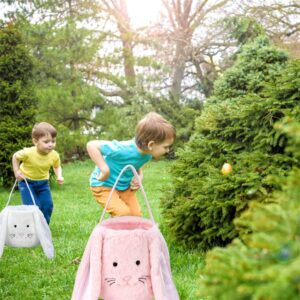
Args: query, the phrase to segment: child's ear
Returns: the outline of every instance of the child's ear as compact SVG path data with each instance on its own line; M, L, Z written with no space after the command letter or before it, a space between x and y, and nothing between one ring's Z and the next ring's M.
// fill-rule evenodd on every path
M37 139L33 138L32 137L32 142L35 146L37 143Z
M147 145L149 151L150 150L151 151L155 142L153 141L149 141Z

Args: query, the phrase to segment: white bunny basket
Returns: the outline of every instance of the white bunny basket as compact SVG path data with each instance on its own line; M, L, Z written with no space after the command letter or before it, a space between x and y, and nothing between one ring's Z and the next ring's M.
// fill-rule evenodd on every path
M157 300L180 300L172 279L168 249L165 241L156 224L155 224L152 212L139 176L133 166L128 165L123 168L115 182L104 209L99 223L94 229L90 237L77 273L72 300L97 300L100 298L106 300L149 300L154 298ZM118 181L123 173L127 168L131 169L139 183L142 193L148 209L151 220L140 217L128 216L111 218L107 220L103 221L104 216Z
M25 182L29 191L34 205L24 205L10 206L9 204L14 189L18 181L15 182L11 191L5 208L0 212L0 257L2 256L5 245L18 248L29 248L41 245L46 256L51 260L54 256L54 249L52 241L51 232L42 212L40 210L36 204L32 193L25 178Z

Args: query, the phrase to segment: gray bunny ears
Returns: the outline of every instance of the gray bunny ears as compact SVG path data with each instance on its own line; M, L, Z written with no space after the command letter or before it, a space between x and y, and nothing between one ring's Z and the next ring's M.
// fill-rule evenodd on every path
M29 248L41 245L46 256L50 259L54 258L54 248L53 246L51 232L47 223L42 213L36 205L19 205L15 206L7 206L0 212L0 257L2 256L5 245L18 248Z

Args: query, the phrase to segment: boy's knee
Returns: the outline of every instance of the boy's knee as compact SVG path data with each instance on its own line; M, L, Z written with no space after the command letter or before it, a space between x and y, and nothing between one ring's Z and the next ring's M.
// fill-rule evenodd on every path
M125 206L117 208L112 212L113 217L114 216L127 216L131 215L131 211L130 211L129 207Z
M141 217L142 215L141 211L136 211L138 210L132 211L129 207L125 207L127 208L118 209L114 212L116 213L112 215L115 216L136 216Z
M140 212L136 212L131 214L133 216L135 216L142 217L142 213Z

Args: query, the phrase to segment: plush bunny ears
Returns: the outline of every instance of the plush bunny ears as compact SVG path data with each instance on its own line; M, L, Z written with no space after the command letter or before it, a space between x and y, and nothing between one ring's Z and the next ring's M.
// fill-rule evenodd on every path
M150 300L154 296L156 300L180 300L172 279L170 267L169 255L166 243L163 237L154 221L152 211L141 181L137 172L132 165L127 165L122 169L113 186L100 219L100 223L95 227L89 239L81 262L76 277L75 284L72 296L72 300L96 300L100 297L107 299L122 300ZM140 186L151 220L132 216L116 217L103 221L106 212L113 193L119 180L122 175L128 168L132 170ZM110 255L116 255L122 261L126 261L128 252L137 253L147 260L147 265L143 266L148 269L141 279L141 283L145 284L146 278L151 277L152 290L145 292L145 289L131 291L131 286L122 291L127 295L121 295L121 284L116 285L118 290L109 291L102 285L105 280L110 280L111 284L114 284L115 279L110 277L105 278L107 269L106 266ZM135 244L134 239L139 236L141 243ZM112 240L117 241L117 246L110 244ZM138 266L141 262L137 255L136 260ZM118 264L115 260L112 264L115 268ZM127 277L132 277L125 275L123 281Z
M54 258L54 249L52 241L51 232L47 223L42 213L36 205L19 205L17 206L6 206L0 214L0 257L2 256L5 244L12 247L28 248L41 244L41 245L46 256L50 259Z

